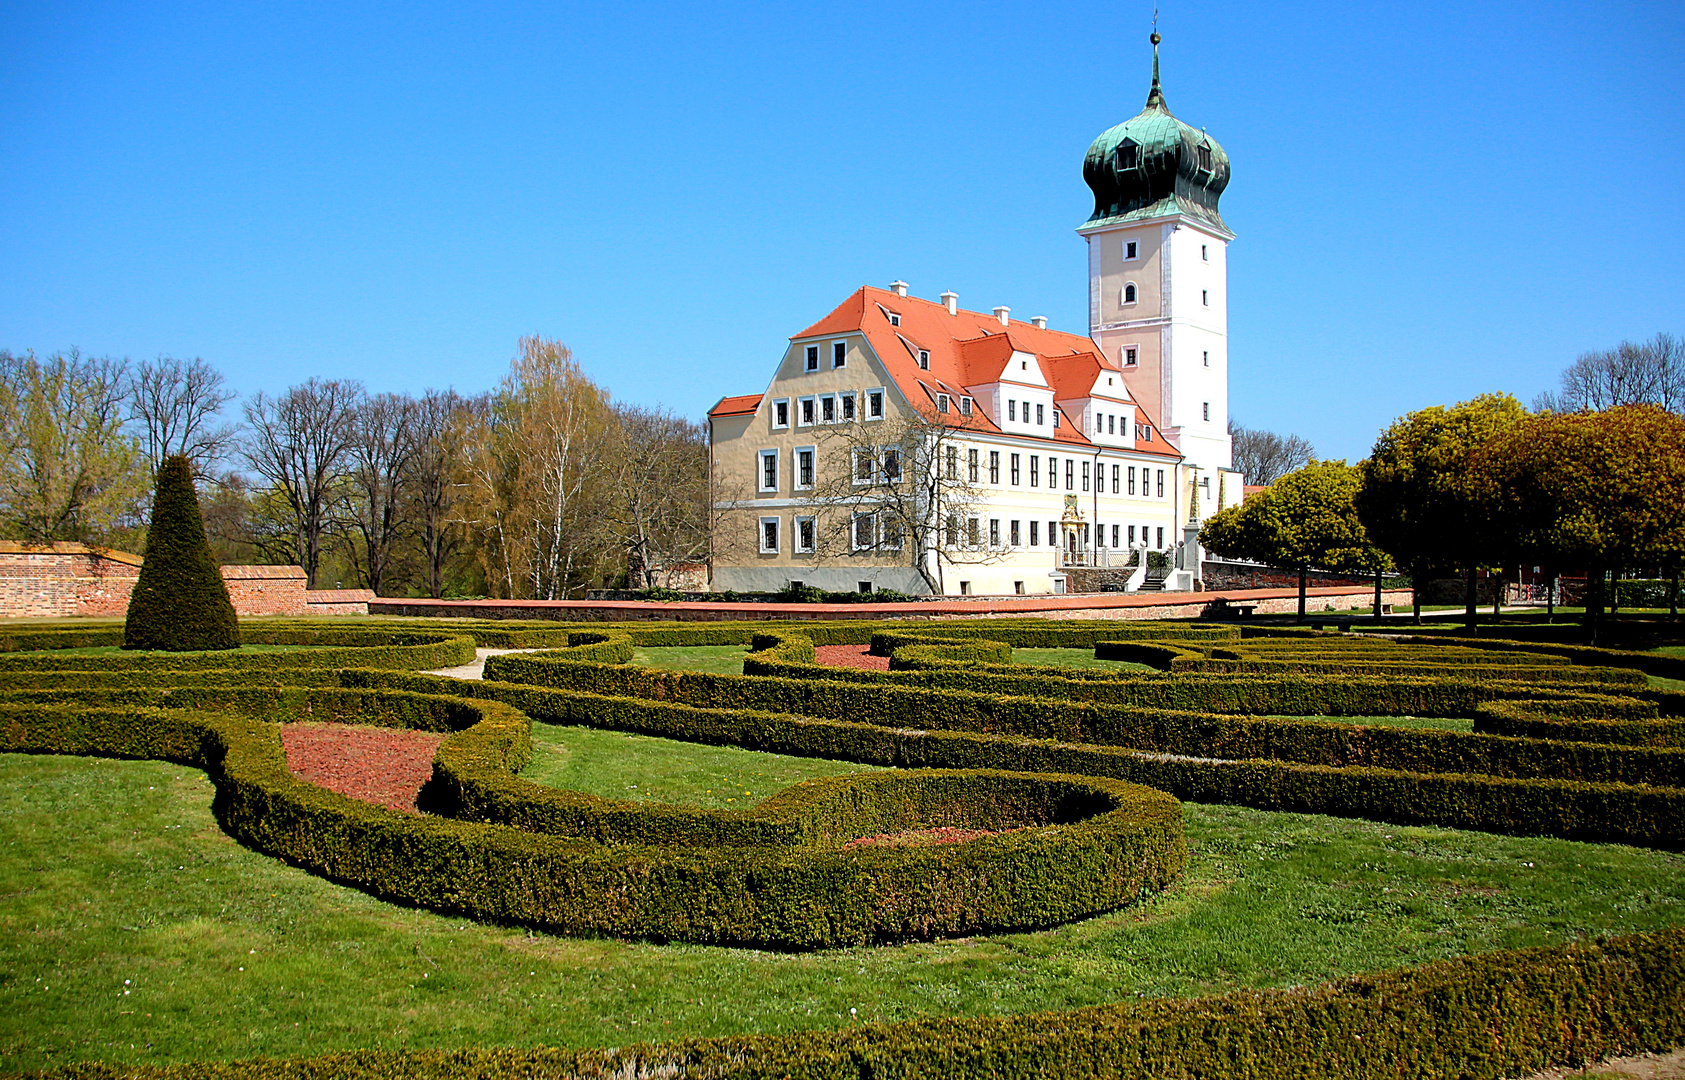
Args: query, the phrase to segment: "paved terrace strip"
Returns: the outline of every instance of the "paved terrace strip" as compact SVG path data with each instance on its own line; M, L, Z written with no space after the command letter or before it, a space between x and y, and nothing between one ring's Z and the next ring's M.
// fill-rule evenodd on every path
M1077 594L983 597L889 603L816 604L811 603L487 600L457 601L393 598L370 599L369 614L412 616L531 619L544 618L568 621L709 621L870 619L949 616L1029 615L1056 619L1106 618L1153 619L1198 617L1215 600L1255 606L1258 614L1287 614L1297 611L1297 589L1277 588L1184 593L1122 594ZM1372 587L1313 587L1307 590L1308 614L1317 615L1332 600L1340 608L1367 607L1374 601ZM1381 602L1403 607L1412 601L1409 590L1387 590Z

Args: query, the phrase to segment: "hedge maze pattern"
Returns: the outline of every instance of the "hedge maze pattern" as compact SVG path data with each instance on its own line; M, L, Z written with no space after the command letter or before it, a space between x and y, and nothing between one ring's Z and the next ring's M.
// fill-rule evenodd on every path
M1685 850L1685 694L1650 689L1645 675L1685 676L1685 661L1651 654L1455 639L1392 640L1261 628L1000 619L939 623L643 624L629 628L468 622L269 622L241 627L245 643L295 646L270 652L76 655L60 651L120 643L122 630L48 627L0 634L0 750L164 759L204 769L215 782L217 819L240 842L327 877L404 903L573 934L808 949L1048 926L1119 908L1167 885L1186 860L1179 799ZM1577 945L1494 953L1333 983L1310 992L1267 991L1021 1017L929 1020L851 1031L642 1045L618 1050L374 1053L228 1066L125 1067L121 1076L906 1076L1499 1077L1559 1062L1685 1042L1685 929ZM743 812L619 802L523 781L535 720L897 768L798 784ZM293 777L281 749L278 725L305 717L444 732L418 818L352 800ZM638 646L749 645L741 676L658 670L628 663ZM1013 648L1080 648L1146 669L1032 668L1011 663ZM851 847L861 836L947 826L980 831L978 838L940 846ZM819 666L816 645L860 644L889 659L889 672ZM481 683L421 673L472 661L475 646L543 650L490 657ZM1364 716L1473 718L1473 732L1365 725ZM64 1076L120 1075L84 1064ZM1347 717L1350 724L1282 716Z

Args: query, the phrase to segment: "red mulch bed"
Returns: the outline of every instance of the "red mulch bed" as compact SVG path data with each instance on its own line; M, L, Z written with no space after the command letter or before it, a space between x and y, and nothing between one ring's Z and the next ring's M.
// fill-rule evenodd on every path
M815 647L817 662L822 665L881 671L889 671L889 658L870 655L868 645L831 645Z
M865 847L898 847L931 846L962 843L984 837L1000 835L1000 831L965 829L954 827L940 827L905 831L858 838L843 845L844 850Z
M327 723L292 723L280 728L289 770L302 779L356 799L411 813L419 813L415 804L421 787L431 778L434 753L445 735L412 730Z

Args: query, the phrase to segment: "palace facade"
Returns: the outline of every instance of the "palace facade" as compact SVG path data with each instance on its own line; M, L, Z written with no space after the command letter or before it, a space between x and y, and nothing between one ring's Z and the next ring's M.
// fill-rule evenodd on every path
M1217 210L1229 177L1229 161L1215 140L1171 116L1160 88L1155 32L1153 83L1143 112L1098 136L1085 156L1084 177L1095 198L1094 212L1078 231L1088 243L1090 325L1087 336L1049 329L1045 318L1017 321L1003 305L985 313L963 309L952 291L933 301L912 296L906 283L860 288L820 320L792 337L765 393L723 398L709 413L716 519L713 588L773 592L794 582L831 590L999 594L1063 592L1075 572L1124 590L1192 588L1199 574L1198 525L1206 516L1241 499L1243 478L1232 471L1227 426L1226 249L1232 237Z

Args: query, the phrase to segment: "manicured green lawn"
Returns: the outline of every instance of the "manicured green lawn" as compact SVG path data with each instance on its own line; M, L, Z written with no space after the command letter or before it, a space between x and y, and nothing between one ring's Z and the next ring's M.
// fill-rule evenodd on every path
M1013 661L1017 664L1131 671L1152 672L1156 670L1149 665L1129 662L1096 659L1093 649L1063 648L1014 648Z
M742 674L742 664L749 651L746 645L661 647L640 647L635 650L631 663L664 669L691 670L720 674Z
M616 1045L640 1038L784 1031L870 1020L1067 1008L1139 995L1196 995L1235 986L1285 986L1474 951L1685 922L1685 858L1650 851L1194 805L1187 806L1191 866L1175 887L1137 908L1039 933L808 954L561 938L393 906L237 846L215 824L203 774L164 763L0 754L0 1060L17 1069L88 1058L172 1060L317 1053L335 1049L485 1045ZM542 750L532 774L610 794L639 794L719 805L724 791L768 792L783 779L859 768L590 731L541 728Z

